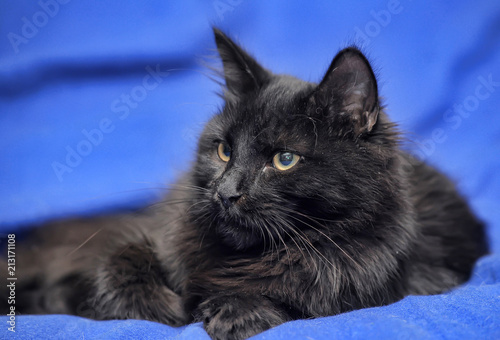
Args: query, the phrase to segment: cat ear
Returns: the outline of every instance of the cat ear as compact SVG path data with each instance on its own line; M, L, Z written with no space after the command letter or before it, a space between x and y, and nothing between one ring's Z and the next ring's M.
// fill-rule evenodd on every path
M270 73L261 66L248 54L221 31L214 27L213 29L217 48L223 64L224 76L227 90L231 93L237 96L237 97L257 90L266 82L269 77Z
M370 132L376 123L378 118L379 108L377 84L375 76L371 67L367 59L357 48L349 47L339 52L332 62L322 81L318 86L313 96L315 103L324 106L334 106L336 110L340 110L340 114L349 114L354 125L354 131L357 136Z

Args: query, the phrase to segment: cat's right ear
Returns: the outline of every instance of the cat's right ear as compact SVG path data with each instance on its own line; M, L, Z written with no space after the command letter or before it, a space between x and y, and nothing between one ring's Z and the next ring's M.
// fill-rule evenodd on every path
M370 132L377 122L380 109L379 105L377 83L374 73L366 57L356 47L349 47L339 52L332 62L326 74L314 93L312 98L315 104L324 108L333 107L338 110L338 114L345 115L350 118L352 125L352 129L356 137Z
M223 64L224 76L227 90L234 96L239 97L257 90L261 88L269 79L270 73L257 63L258 62L254 59L221 31L214 27L213 29L218 52Z

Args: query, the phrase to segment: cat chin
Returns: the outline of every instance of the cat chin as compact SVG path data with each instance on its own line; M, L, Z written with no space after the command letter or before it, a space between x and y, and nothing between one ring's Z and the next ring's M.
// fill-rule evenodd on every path
M219 238L223 244L235 250L239 250L240 251L259 247L263 243L262 236L259 231L254 228L249 228L248 226L244 226L240 224L225 222L227 223L221 223L217 226L216 231Z

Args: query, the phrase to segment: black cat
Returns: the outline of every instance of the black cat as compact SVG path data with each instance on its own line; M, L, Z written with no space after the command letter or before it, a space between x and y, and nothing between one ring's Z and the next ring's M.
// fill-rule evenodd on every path
M38 229L18 254L17 308L23 313L65 313L100 319L147 319L175 326L203 320L206 331L215 339L243 339L289 320L327 316L365 307L389 304L411 294L437 294L468 280L475 261L487 251L483 227L446 177L400 149L400 136L380 104L375 76L366 58L354 47L343 49L334 59L319 85L269 72L220 31L214 28L218 51L222 60L226 86L224 91L225 107L207 123L199 141L197 159L191 170L174 186L163 202L135 214L60 222Z

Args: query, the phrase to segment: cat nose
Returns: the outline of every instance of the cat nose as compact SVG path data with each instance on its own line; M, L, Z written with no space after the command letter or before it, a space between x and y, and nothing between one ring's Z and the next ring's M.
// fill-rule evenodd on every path
M242 195L241 194L237 194L227 195L223 193L219 192L218 191L217 195L223 206L227 209L228 209L233 205L240 199Z

